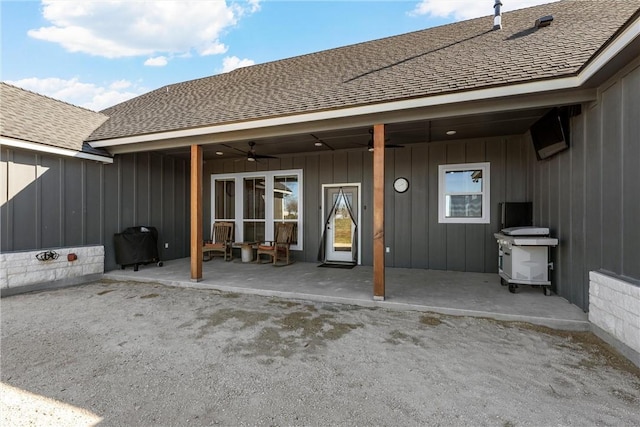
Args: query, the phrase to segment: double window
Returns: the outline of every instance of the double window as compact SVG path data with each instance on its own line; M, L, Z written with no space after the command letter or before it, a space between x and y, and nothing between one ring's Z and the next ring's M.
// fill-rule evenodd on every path
M477 163L442 165L439 166L439 223L490 223L490 165L487 161L483 163Z
M302 230L302 207L299 202L302 196L302 170L289 170L285 171L258 172L234 174L212 175L212 221L229 221L235 223L235 240L257 242L274 240L276 224L283 222L293 222L296 226L292 249L297 250L302 250L302 236L299 230Z

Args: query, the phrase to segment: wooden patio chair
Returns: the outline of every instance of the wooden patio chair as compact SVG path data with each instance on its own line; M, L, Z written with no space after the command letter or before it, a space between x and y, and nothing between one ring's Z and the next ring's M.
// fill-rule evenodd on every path
M291 264L293 262L290 257L290 246L292 243L294 236L296 223L278 223L276 226L276 235L274 241L266 242L259 244L257 250L257 263L262 263L261 255L266 255L270 256L274 266L282 266Z
M232 251L232 247L234 236L233 230L235 225L231 222L213 222L211 234L211 242L205 243L203 247L203 261L210 261L215 256L219 254L223 256L225 261L229 261L233 259Z

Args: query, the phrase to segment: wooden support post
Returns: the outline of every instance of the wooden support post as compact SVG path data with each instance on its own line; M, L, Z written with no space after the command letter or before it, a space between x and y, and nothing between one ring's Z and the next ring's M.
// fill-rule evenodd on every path
M384 158L385 150L384 143L385 133L383 124L374 125L373 144L374 149L373 154L373 264L374 300L385 300L385 265L384 220L384 169L385 163Z
M203 153L202 146L198 145L191 145L191 159L190 190L190 218L191 224L190 241L191 281L202 281L203 245L203 213L202 209L203 205L202 201L203 191Z

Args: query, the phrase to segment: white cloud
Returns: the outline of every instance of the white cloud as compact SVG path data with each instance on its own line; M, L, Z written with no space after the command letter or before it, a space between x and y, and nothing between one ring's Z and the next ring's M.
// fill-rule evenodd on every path
M484 16L493 15L494 11L493 6L495 2L487 0L421 0L410 14L415 15L428 15L442 18L453 17L456 21L469 19ZM501 10L504 12L556 1L559 0L503 0Z
M147 59L144 63L145 66L163 67L167 65L168 61L166 57L164 56L157 56L159 57L154 57Z
M223 60L223 67L221 71L223 73L229 72L234 70L238 68L254 65L256 63L250 59L241 59L235 56L230 57L225 57Z
M195 53L201 55L221 54L227 51L227 47L219 40L225 30L237 24L238 19L246 14L259 10L261 0L251 0L241 3L216 0L199 0L129 1L43 0L43 17L53 25L30 30L27 34L34 38L59 44L71 52L80 52L109 58L126 57L146 55L159 57L158 53L165 53L165 58Z
M92 83L86 83L80 82L78 78L73 78L69 80L57 78L28 78L14 81L8 81L6 83L59 100L95 111L99 111L106 108L127 100L146 92L147 88L139 87L128 81L124 80L115 81L104 87L98 86Z

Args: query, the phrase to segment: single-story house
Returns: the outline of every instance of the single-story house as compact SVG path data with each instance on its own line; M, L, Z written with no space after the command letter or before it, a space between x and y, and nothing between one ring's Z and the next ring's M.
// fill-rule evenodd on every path
M2 178L1 256L27 251L98 246L102 251L104 269L116 269L112 235L134 224L157 226L162 259L191 257L191 280L202 278L202 244L213 221L233 221L236 242L270 240L278 222L295 222L297 234L292 247L296 260L350 262L374 266L373 298L384 299L384 267L498 272L498 246L494 235L502 225L500 203L531 202L534 225L547 227L560 244L551 250L553 291L588 312L595 325L640 354L640 0L562 1L480 18L244 68L227 73L169 85L96 113L2 84L1 174ZM561 138L549 141L532 131L558 125ZM7 265L1 280L10 280Z

